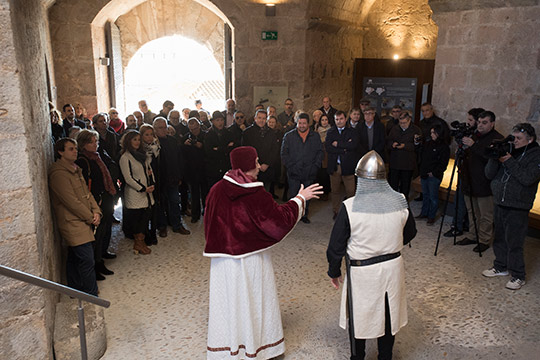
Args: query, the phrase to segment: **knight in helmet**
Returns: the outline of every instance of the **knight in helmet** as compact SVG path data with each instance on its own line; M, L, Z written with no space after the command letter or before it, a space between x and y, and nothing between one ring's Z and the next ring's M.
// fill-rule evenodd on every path
M360 159L356 168L357 188L355 196L344 201L335 221L327 251L329 266L328 274L334 287L338 290L343 281L341 270L342 257L346 258L347 275L343 286L340 317L340 326L346 330L348 326L351 343L351 360L365 359L365 340L377 338L378 342L379 360L391 359L395 335L407 322L407 310L405 286L405 272L401 251L404 245L410 242L416 234L415 222L404 195L393 190L387 182L385 166L381 157L374 151L370 151Z

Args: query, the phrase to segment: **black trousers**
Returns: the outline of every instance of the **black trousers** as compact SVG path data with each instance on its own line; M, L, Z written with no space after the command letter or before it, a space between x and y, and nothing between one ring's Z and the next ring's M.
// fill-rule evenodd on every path
M400 192L404 194L407 201L408 201L408 197L410 192L413 170L399 170L390 168L389 170L388 181L391 187L396 191Z
M381 337L377 338L378 348L378 360L392 360L392 352L395 338L391 332L391 321L390 316L388 299L388 295L386 293L385 300L385 335ZM355 339L356 356L351 356L351 360L364 360L365 356L365 347L366 339Z
M114 211L114 200L113 196L108 193L103 193L101 196L101 202L100 207L102 211L103 215L100 223L97 228L95 233L94 252L95 262L98 263L102 261L102 256L107 250L109 246L112 232L112 218Z
M68 251L66 269L68 286L86 293L97 296L98 289L94 267L94 254L92 241L84 244L76 246L69 246Z
M205 205L206 197L208 193L208 187L207 180L205 176L201 176L194 179L189 180L189 187L191 194L191 209L192 219L198 219L201 217L202 211Z
M495 234L493 244L493 248L495 256L494 268L501 271L508 270L512 276L525 281L525 268L523 248L528 229L528 220L529 210L504 207L496 205L494 207L494 218Z

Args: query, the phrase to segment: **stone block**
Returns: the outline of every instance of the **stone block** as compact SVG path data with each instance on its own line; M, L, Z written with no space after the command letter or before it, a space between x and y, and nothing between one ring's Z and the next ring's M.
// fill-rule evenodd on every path
M2 276L0 291L0 301L2 305L0 308L0 319L6 319L16 317L26 316L43 308L44 306L44 292L47 291L36 286L24 283L20 281Z
M470 88L482 90L491 90L495 88L498 84L499 71L492 69L484 69L477 68L471 69L470 82Z
M43 310L38 312L29 314L24 316L9 318L0 318L0 343L1 355L3 359L18 359L47 360L52 358L52 350L50 345L47 340L47 329Z
M524 86L527 82L527 73L523 71L517 70L513 70L503 69L500 73L499 85L502 86L504 92L513 91L522 91Z
M531 7L524 7L519 9L519 14L518 18L522 21L525 22L529 22L538 23L538 22L540 18L540 6L535 6Z
M462 60L462 55L463 47L451 47L441 47L437 49L436 58L436 65L457 65L461 64Z
M22 137L14 137L12 138L3 139L0 143L0 191L10 191L31 186L30 175L28 169L28 154L26 151L26 140Z
M446 66L444 79L444 86L454 88L462 88L466 87L467 77L468 68L461 66Z
M450 46L454 46L459 45L466 44L470 43L474 35L475 30L473 26L467 26L454 26L449 28L447 38L447 44Z
M510 26L507 31L504 38L500 39L502 43L507 43L511 45L526 46L531 46L531 41L533 41L532 35L536 33L536 40L538 40L538 24L524 23L515 23Z
M32 274L39 275L41 270L40 266L38 249L37 244L37 239L35 234L20 236L14 239L6 240L0 237L0 264ZM5 278L2 277L0 280L0 285Z
M63 296L62 301L57 304L54 328L54 344L55 358L58 360L72 360L81 359L80 350L80 343L78 321L78 300ZM103 308L95 305L83 302L84 311L88 359L93 360L97 360L101 358L105 352L107 347L107 343L106 332Z
M468 65L484 65L488 63L492 63L494 57L492 48L487 46L471 46L463 49L463 64Z
M0 239L7 240L25 235L35 233L35 222L32 199L33 201L33 196L31 188L27 188L25 189L0 193Z
M482 25L477 28L475 32L475 36L474 43L481 45L486 45L493 44L495 45L500 43L501 39L503 39L505 34L507 30L503 23L502 25Z
M495 9L491 9L485 16L479 17L481 22L484 18L488 22L495 25L502 25L517 21L515 20L520 17L519 9L514 8L499 8Z

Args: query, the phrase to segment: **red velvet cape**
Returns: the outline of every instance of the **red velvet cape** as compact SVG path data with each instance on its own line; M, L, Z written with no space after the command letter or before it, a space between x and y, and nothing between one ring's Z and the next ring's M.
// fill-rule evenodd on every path
M261 251L281 241L294 227L303 214L304 202L301 198L296 197L281 205L277 204L269 193L265 190L262 182L252 182L239 170L231 170L217 183L212 187L206 199L206 204L204 220L206 244L203 256L214 257L226 257L241 258Z

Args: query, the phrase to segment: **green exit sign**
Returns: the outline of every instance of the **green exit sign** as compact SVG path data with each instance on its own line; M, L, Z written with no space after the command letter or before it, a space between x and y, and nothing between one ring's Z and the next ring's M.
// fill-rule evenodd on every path
M264 40L277 40L278 38L278 32L276 31L262 31L261 35L261 39Z

